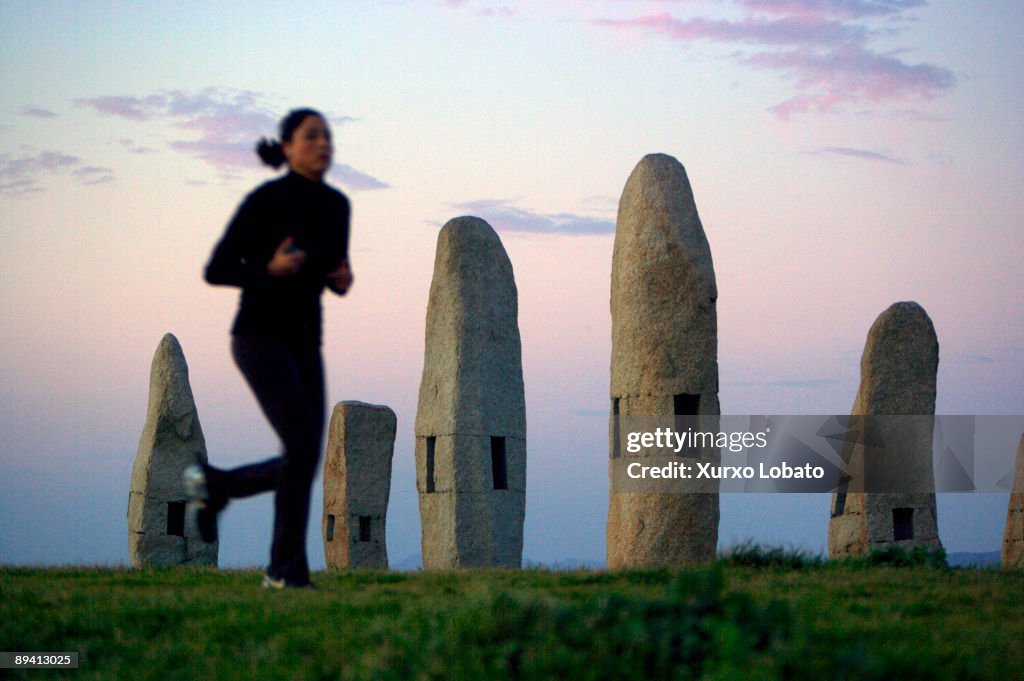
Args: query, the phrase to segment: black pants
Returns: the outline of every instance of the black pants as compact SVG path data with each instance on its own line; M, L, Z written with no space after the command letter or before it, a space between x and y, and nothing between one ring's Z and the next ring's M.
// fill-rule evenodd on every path
M268 574L298 584L309 582L309 570L306 552L306 539L312 483L319 463L325 412L323 363L318 346L295 346L274 340L247 336L233 336L232 354L270 423L282 441L284 453L280 457L211 475L210 483L217 494L227 498L240 498L275 489L275 519Z

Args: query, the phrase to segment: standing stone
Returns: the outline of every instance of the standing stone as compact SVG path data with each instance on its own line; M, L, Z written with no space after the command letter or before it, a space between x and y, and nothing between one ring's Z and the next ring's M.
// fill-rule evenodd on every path
M684 167L672 156L657 154L645 156L630 174L619 204L611 276L612 351L611 363L612 439L610 456L614 459L622 453L616 445L616 417L690 415L719 416L717 349L716 284L710 248L702 226ZM708 560L715 556L718 536L719 502L717 493L622 492L611 490L606 532L607 567L612 568L670 566Z
M327 568L374 568L387 569L386 520L391 480L393 452L397 422L395 414L389 407L346 400L335 405L330 423L323 482L324 504L322 527Z
M869 331L861 362L861 381L851 414L868 418L852 421L854 431L861 429L856 437L848 437L844 457L849 463L853 476L842 482L833 496L829 533L829 554L832 558L868 554L873 550L893 546L908 549L923 546L933 550L941 549L938 533L932 459L932 446L939 347L933 324L924 309L915 302L900 302L892 305L877 318ZM884 491L873 489L879 479L891 481Z
M129 549L132 566L206 565L217 566L218 544L202 542L193 518L187 516L187 501L183 486L183 471L189 464L207 461L206 447L188 378L188 369L180 344L172 334L166 334L158 346L151 367L148 413L132 470L128 509Z
M1014 486L1010 498L1002 551L1002 566L1007 567L1024 567L1024 435L1022 435L1016 455L1016 460Z
M450 220L439 233L426 320L425 355L415 428L415 452L422 531L422 550L424 569L494 566L521 567L526 483L526 424L517 295L512 266L497 234L485 221L471 216Z

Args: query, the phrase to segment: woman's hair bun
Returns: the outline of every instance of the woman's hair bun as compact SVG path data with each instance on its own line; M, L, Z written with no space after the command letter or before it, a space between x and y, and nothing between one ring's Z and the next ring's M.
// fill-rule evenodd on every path
M279 141L263 138L256 144L256 152L263 163L275 169L283 165L286 160L282 145Z
M263 138L256 144L256 152L263 163L276 169L286 163L286 158L283 151L283 142L291 142L294 133L307 117L314 116L324 119L319 111L308 108L291 110L280 123L280 141Z

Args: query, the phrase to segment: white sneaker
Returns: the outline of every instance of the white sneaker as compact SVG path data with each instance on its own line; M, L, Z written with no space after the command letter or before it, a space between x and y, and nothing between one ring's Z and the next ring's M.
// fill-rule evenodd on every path
M188 466L183 473L183 481L185 494L189 501L197 508L205 508L207 502L209 497L208 494L206 476L203 468L199 463L195 463Z

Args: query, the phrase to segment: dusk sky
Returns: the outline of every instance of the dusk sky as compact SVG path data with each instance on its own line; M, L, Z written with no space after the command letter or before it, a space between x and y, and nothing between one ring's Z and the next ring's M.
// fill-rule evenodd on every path
M503 3L478 0L302 3L62 2L0 0L0 477L0 563L122 564L128 561L126 513L130 473L146 414L150 360L164 332L181 342L212 464L228 467L275 455L279 444L229 355L229 333L238 291L204 284L202 266L243 196L273 175L251 151L291 108L311 106L327 114L337 145L329 182L347 193L353 205L351 259L356 281L348 297L324 296L328 402L359 400L391 406L399 416L387 541L392 564L419 553L420 529L413 465L413 425L423 357L424 325L437 231L450 217L482 216L497 230L512 261L518 288L527 411L528 483L524 557L533 561L603 558L607 503L611 256L618 199L632 169L646 153L669 153L685 165L712 252L718 287L720 402L724 414L847 414L854 400L866 330L891 302L914 299L929 312L939 337L938 414L1024 415L1024 67L1024 4L1017 0L976 3L916 0L610 0ZM827 538L828 495L723 495L720 550L748 540L823 553ZM998 551L1006 513L1006 494L942 494L939 499L940 534L948 551ZM222 517L221 565L264 566L271 536L270 496L232 504ZM316 478L309 546L313 567L322 569L320 477Z

